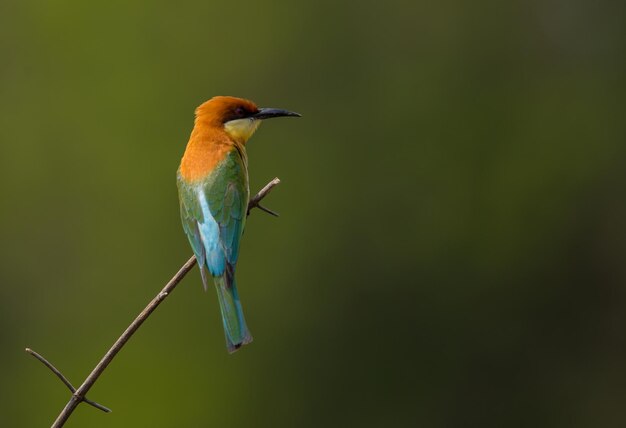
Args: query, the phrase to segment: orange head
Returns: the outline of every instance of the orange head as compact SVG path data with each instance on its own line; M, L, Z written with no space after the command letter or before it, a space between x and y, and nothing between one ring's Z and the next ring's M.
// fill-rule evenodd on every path
M188 182L204 179L223 158L232 150L234 144L245 159L245 152L244 145L260 124L261 120L274 117L287 116L301 116L297 113L291 112L285 110L268 108L258 108L253 102L239 98L224 96L216 96L199 106L196 110L195 124L180 166L181 177Z
M214 128L222 128L231 138L240 143L245 143L252 135L259 125L261 120L274 117L289 116L299 117L300 114L284 110L271 108L258 108L254 102L245 99L228 96L216 96L202 104L196 109L196 126L206 126Z

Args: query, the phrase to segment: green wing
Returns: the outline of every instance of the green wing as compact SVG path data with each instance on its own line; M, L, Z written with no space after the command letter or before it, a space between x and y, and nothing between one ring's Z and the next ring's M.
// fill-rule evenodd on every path
M239 244L244 227L249 196L248 179L245 163L237 150L233 149L214 169L204 180L188 184L178 173L178 182L181 216L184 230L201 267L207 268L213 277L221 276L227 270L232 274L238 258ZM203 271L203 279L206 288L206 278Z

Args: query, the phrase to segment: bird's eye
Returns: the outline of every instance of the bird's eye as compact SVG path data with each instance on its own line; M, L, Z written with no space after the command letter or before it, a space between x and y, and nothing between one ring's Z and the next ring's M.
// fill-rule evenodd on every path
M244 108L242 107L236 107L235 112L237 116L243 117L245 114L246 113Z

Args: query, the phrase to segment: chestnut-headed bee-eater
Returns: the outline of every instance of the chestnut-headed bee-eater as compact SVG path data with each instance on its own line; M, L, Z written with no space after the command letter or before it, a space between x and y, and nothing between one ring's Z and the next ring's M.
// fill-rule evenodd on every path
M297 113L273 108L259 108L251 101L235 97L217 96L200 105L196 110L194 126L177 174L180 208L183 227L197 260L205 290L208 285L208 274L212 276L216 287L228 351L232 353L252 340L245 321L235 282L235 269L246 218L249 198L248 162L245 145L264 119L285 116L301 116Z

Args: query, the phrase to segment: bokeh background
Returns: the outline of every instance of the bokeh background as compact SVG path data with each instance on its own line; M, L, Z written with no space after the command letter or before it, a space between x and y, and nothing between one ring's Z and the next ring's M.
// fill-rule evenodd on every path
M252 2L38 1L0 2L0 426L48 427L68 399L68 391L49 371L22 351L27 345L47 356L78 386L119 334L191 254L179 222L175 173L192 125L194 107L215 94L245 96L261 105L296 110L304 117L266 122L249 144L251 187L253 192L277 175L282 181L265 203L282 215L280 219L255 211L248 223L238 269L239 290L255 342L232 356L226 353L215 292L204 293L195 269L128 343L88 395L113 409L110 415L81 404L67 427L489 427L626 427L626 54L625 6L616 2L546 0L505 2L295 1Z

